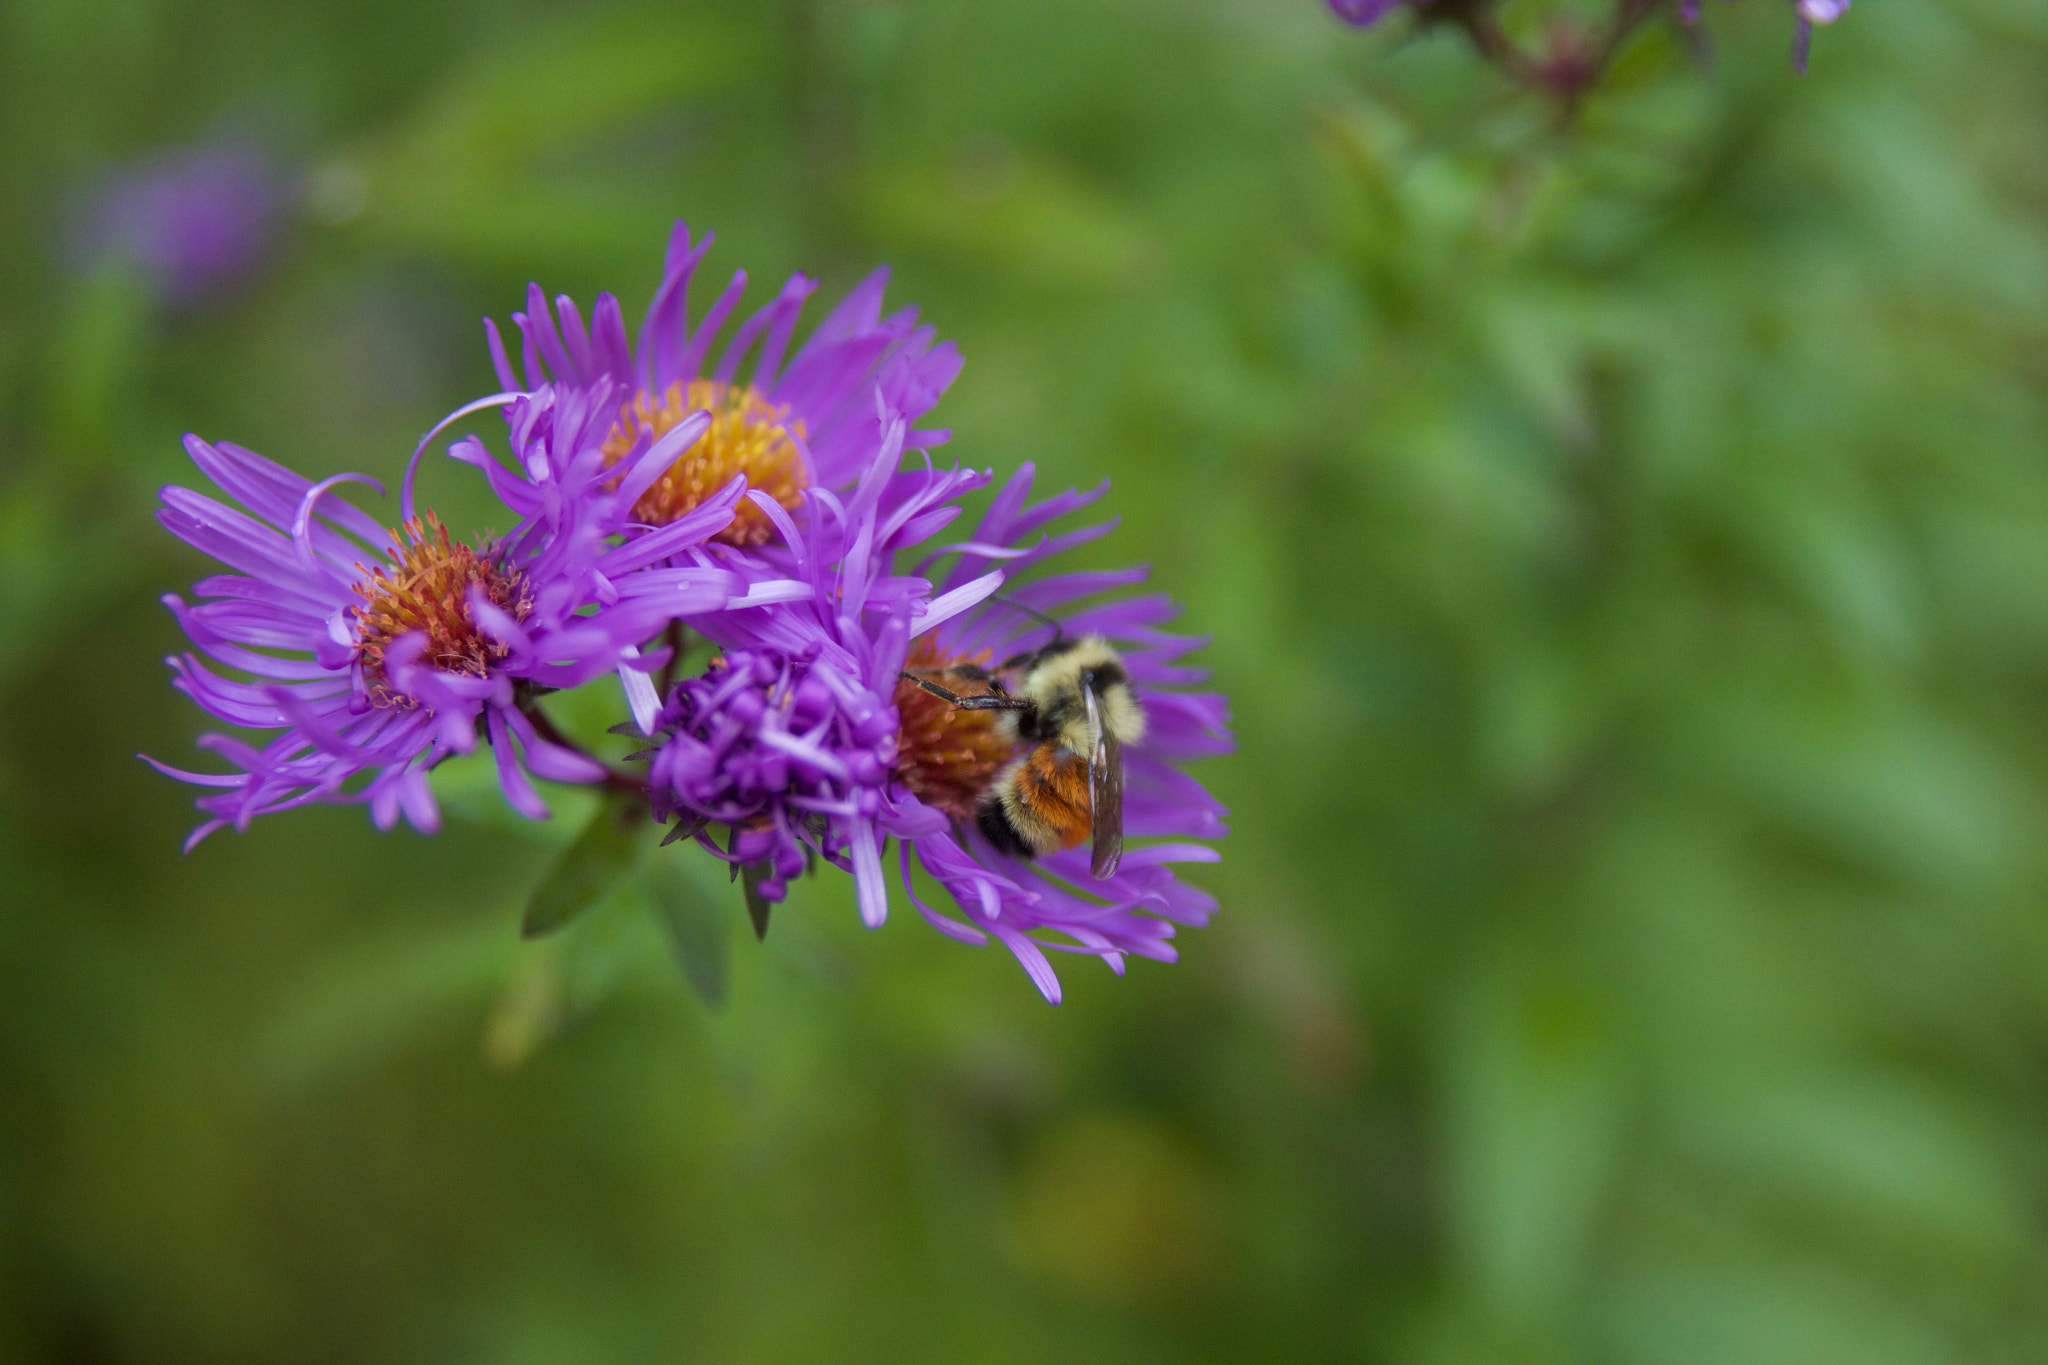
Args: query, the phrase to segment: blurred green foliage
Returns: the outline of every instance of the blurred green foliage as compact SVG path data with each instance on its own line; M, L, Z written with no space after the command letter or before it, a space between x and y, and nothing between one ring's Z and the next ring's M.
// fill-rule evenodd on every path
M0 1357L30 1361L1491 1361L1695 1365L2038 1360L2048 1355L2048 395L2048 10L2030 0L1873 1L1821 35L1809 80L1786 71L1782 4L1712 7L1713 69L1650 33L1569 131L1502 90L1453 38L1345 31L1312 0L603 4L15 0L0 12L0 880ZM519 939L526 900L593 806L556 791L557 821L522 830L475 771L446 772L447 832L375 836L360 808L298 811L178 855L192 795L134 762L138 748L183 763L201 723L154 662L181 642L154 598L204 571L149 519L156 484L186 476L179 432L238 440L306 471L391 473L437 415L492 386L476 317L519 307L525 281L644 306L673 215L721 232L714 267L747 266L758 299L798 267L841 289L879 260L968 359L941 411L961 460L1114 489L1124 526L1096 562L1150 559L1236 701L1243 751L1202 772L1237 814L1211 885L1225 909L1172 966L1067 964L1067 1004L1048 1009L1005 955L954 946L904 913L865 933L839 880L799 887L760 945L718 868L656 858L557 936ZM67 209L98 169L228 128L253 135L306 173L282 259L243 293L197 315L165 314L132 279L65 269ZM458 527L489 521L479 490L443 466L428 491Z

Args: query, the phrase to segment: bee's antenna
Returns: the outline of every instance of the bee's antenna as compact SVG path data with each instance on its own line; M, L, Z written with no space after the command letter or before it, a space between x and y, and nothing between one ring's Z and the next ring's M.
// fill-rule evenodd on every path
M1057 643L1064 638L1064 628L1061 622L1045 613L1009 598L1000 596L991 596L988 600L1014 609L1036 618L1040 621L1052 627L1055 633L1053 642Z

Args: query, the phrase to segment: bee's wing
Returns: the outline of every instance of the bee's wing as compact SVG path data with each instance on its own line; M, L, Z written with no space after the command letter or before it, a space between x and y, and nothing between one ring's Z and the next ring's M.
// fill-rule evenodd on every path
M1107 733L1101 722L1095 688L1084 686L1083 691L1090 731L1089 775L1093 834L1091 871L1096 878L1105 878L1114 874L1119 864L1123 847L1123 817L1122 810L1123 770L1120 740Z

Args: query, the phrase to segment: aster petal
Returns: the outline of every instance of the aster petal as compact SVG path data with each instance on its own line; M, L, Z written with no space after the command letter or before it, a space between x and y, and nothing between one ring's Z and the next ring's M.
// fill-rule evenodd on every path
M494 707L490 711L518 741L524 753L525 766L539 776L562 782L587 784L602 781L610 775L604 765L588 757L541 738L526 715L514 708Z
M634 377L631 349L618 300L611 292L598 294L591 321L591 346L593 363L620 384L630 384Z
M1149 566L1139 565L1120 570L1072 573L1038 580L1015 589L1009 595L1013 600L1041 611L1048 611L1076 599L1144 582L1149 576Z
M777 579L751 584L743 595L730 598L725 605L728 610L812 599L815 591L810 584L786 579Z
M291 470L252 451L227 442L210 444L189 433L183 440L185 449L207 478L254 513L281 529L289 526L299 500L310 481ZM367 542L376 543L382 530L365 514L345 504L335 504L330 519Z
M630 507L693 445L700 439L711 423L710 413L699 411L690 414L649 446L620 478L615 497L620 505ZM721 529L722 524L709 529Z
M599 562L604 572L616 576L659 562L692 545L700 543L729 524L746 485L745 476L738 476L690 512L667 525L638 537L605 555Z
M911 857L912 843L906 840L899 840L898 846L902 885L906 895L928 923L944 935L971 946L985 945L989 937L984 931L936 912L917 895L914 883Z
M700 368L713 338L723 325L743 294L747 278L745 270L736 270L727 287L715 301L688 340L677 362L678 373L695 374Z
M584 328L581 316L572 298L564 294L556 296L555 304L559 331L574 374L580 382L597 378L600 372L593 364L588 336Z
M905 347L894 355L884 367L878 385L890 410L913 419L932 408L961 371L962 359L956 346L949 341L933 345L934 331L928 327L918 329Z
M914 619L911 630L913 636L940 625L987 600L1004 584L1004 573L997 569L934 599Z
M174 486L160 490L164 505L157 513L158 522L192 547L239 571L294 591L310 605L325 601L334 589L347 586L341 575L331 565L307 566L296 557L286 536L203 496Z
M479 440L469 437L450 445L448 455L482 470L493 493L518 516L531 517L542 506L540 497L529 481L504 469Z
M1056 1005L1063 999L1061 984L1039 944L1024 934L1004 924L992 922L988 927L990 932L1009 948L1048 1003Z
M1022 558L1013 566L1013 570L1020 570L1042 560L1049 559L1077 547L1106 537L1120 526L1122 517L1113 517L1104 521L1070 531L1058 536L1043 538L1039 544L1026 551Z
M316 557L315 526L313 518L322 500L335 485L345 482L360 482L375 488L381 497L385 494L383 484L368 476L350 472L332 476L308 487L297 506L291 526L292 539L302 559L311 567ZM338 498L332 500L326 514L332 519L335 508L348 506Z
M272 728L289 723L268 696L264 685L242 683L222 678L208 670L193 655L169 660L174 672L173 686L188 695L209 714L222 721L246 728ZM344 688L340 695L346 705L347 692Z
M998 545L970 541L947 545L926 555L915 564L915 572L924 574L941 559L954 554L970 554L980 558L994 560L1011 560L1030 552L1030 547L1011 548Z
M318 628L318 619L308 613L278 607L259 601L233 599L202 603L187 609L176 595L167 595L164 601L180 619L194 623L212 638L246 646L293 650L304 649L309 633Z
M676 362L688 338L687 315L687 292L693 272L713 243L714 234L708 233L693 246L687 224L678 219L671 236L663 280L648 311L639 336L640 378L645 389L658 392L680 375Z
M1013 524L1028 498L1035 476L1035 464L1026 461L1008 480L987 509L973 539L977 541L998 544L1008 543L1018 538L1019 533L1013 530Z
M641 658L638 649L630 646L623 651L617 672L633 718L642 735L653 736L660 707L660 699L653 683L643 668L636 666Z
M810 340L797 358L801 361L806 355L828 350L833 343L856 337L875 329L880 319L880 307L891 272L889 266L881 266L872 271L858 283L815 329Z
M596 376L587 376L574 364L558 332L545 295L537 283L529 283L526 313L519 317L519 325L532 341L549 373L559 381L581 382Z
M515 392L503 392L468 402L440 419L421 439L408 461L401 485L401 517L409 523L417 516L413 491L418 464L428 447L439 434L464 417L489 408L509 405L525 395Z
M224 788L237 788L246 784L248 777L247 773L227 774L216 774L200 773L175 767L160 761L145 753L138 753L136 757L161 773L181 781L197 785Z
M1176 761L1231 752L1235 746L1226 729L1227 715L1222 698L1216 695L1156 692L1145 697L1148 722L1146 751Z
M522 387L508 360L501 335L493 319L487 316L483 320L487 341L487 346L501 391L514 391Z
M843 781L849 777L849 769L828 751L813 742L787 733L764 729L759 736L761 742L799 759L812 768L825 775Z
M417 765L409 765L399 773L393 785L400 806L408 822L421 833L430 835L438 832L440 827L440 815L424 770Z
M720 359L715 376L719 382L731 382L749 347L762 332L767 334L753 374L756 387L765 387L779 365L802 303L816 287L816 282L798 273L788 280L775 300L748 318L736 332Z
M849 822L849 837L860 915L864 925L870 928L877 928L886 921L888 908L886 884L881 866L878 846L874 831L868 821L857 818Z
M519 813L531 819L547 819L552 816L550 811L521 770L507 731L505 708L493 707L485 709L486 722L501 788L507 802Z
M238 602L204 602L190 609L176 593L165 593L164 604L198 646L226 666L275 677L307 680L333 676L329 666L305 659L284 659L243 649L241 645L260 645L274 649L306 649L308 635L319 627L313 618L266 611L262 607Z
M1219 862L1221 857L1218 851L1206 845L1182 843L1155 845L1126 850L1121 864L1133 868L1141 868L1173 862Z

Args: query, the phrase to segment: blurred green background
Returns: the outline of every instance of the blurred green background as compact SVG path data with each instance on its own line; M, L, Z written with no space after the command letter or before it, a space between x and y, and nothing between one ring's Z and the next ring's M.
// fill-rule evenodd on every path
M505 0L9 0L0 30L0 1358L55 1362L1502 1361L1724 1365L2048 1359L2048 311L2048 7L2035 0L1870 0L1819 37L1809 79L1787 70L1784 4L1711 6L1712 65L1648 33L1569 133L1443 37L1345 30L1314 0L839 0L626 6ZM392 473L432 419L492 384L477 318L521 307L525 283L645 306L674 216L719 231L713 272L748 267L757 300L801 267L838 292L879 261L968 361L939 413L960 460L1086 486L1108 474L1125 527L1092 562L1151 561L1235 702L1242 750L1200 772L1236 813L1221 865L1194 870L1225 907L1173 965L1062 960L1068 1003L1048 1008L1006 954L945 942L907 911L865 933L839 880L798 888L763 946L715 877L730 979L691 991L648 918L617 904L536 945L516 925L560 828L522 833L491 799L462 802L440 838L375 834L360 807L291 812L179 856L193 794L142 767L137 749L191 765L201 721L158 662L182 641L156 599L206 570L150 519L157 484L191 479L178 434L238 440L308 473ZM301 178L269 269L210 308L177 311L66 243L95 178L174 146L249 137ZM458 527L487 513L459 470L427 479Z

